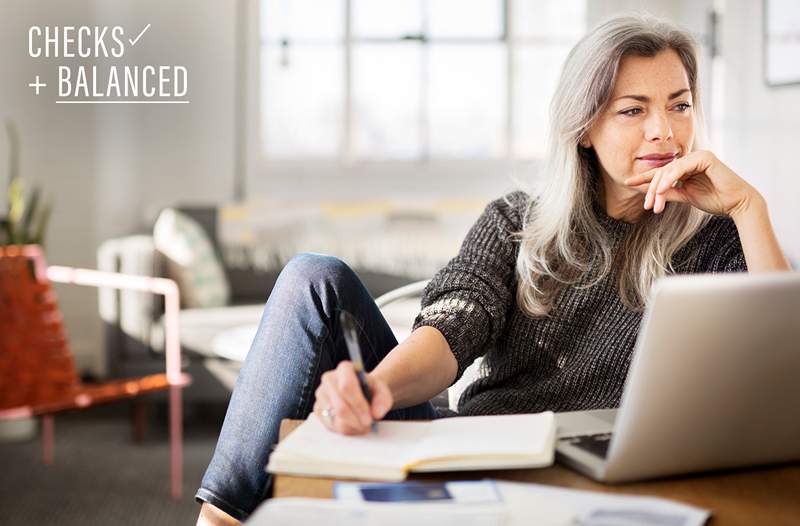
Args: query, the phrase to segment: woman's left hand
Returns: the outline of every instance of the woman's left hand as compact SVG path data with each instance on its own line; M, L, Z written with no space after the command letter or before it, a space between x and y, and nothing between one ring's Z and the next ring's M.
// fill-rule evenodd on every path
M710 214L732 216L747 208L748 204L758 193L755 189L724 164L711 151L694 151L666 165L626 179L624 183L645 193L644 209L652 209L657 214L663 211L668 201L686 202Z

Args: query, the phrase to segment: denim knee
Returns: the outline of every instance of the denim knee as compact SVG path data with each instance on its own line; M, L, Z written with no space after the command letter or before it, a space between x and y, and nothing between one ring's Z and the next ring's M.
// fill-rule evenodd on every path
M297 290L297 287L304 288L310 285L318 287L318 292L327 285L336 288L345 287L357 283L358 279L354 271L342 260L334 256L315 253L298 253L285 266L279 275L278 284Z

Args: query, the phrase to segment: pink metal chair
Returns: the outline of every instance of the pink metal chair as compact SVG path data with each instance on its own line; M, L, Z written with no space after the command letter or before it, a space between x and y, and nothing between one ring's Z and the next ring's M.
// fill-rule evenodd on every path
M0 420L42 416L43 462L50 464L54 458L54 414L168 389L169 396L171 462L171 494L174 499L180 498L182 491L182 416L181 389L191 381L187 374L182 373L178 327L179 297L178 287L173 280L128 275L57 266L47 267L41 250L38 246L0 246ZM62 317L50 282L146 291L165 296L166 373L96 384L83 384L78 377L65 334Z

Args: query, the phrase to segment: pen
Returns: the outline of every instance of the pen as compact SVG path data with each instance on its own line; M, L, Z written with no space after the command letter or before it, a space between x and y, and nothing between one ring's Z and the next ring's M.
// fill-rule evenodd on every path
M340 311L340 323L342 327L346 344L360 385L364 396L371 408L372 394L367 381L364 369L363 361L358 340L355 320L351 314L344 310ZM377 422L373 419L371 426L372 433L377 431Z

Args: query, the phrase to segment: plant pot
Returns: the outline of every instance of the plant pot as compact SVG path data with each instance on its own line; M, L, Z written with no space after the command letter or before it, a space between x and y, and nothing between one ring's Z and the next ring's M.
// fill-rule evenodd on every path
M0 421L0 443L22 442L31 440L35 438L37 434L38 423L38 419L34 418L18 419Z

